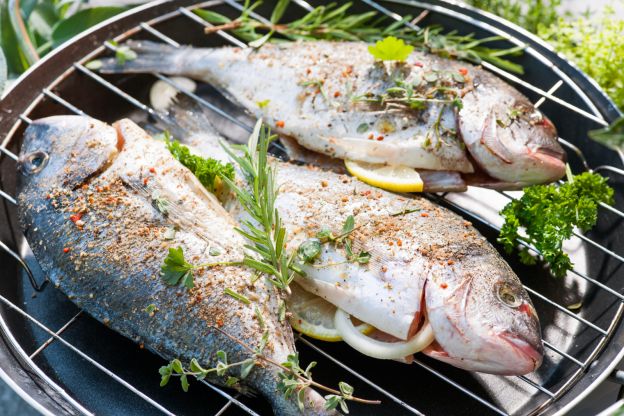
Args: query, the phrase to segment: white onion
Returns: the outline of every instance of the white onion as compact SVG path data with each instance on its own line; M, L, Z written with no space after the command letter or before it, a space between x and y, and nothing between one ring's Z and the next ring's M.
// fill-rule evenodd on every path
M342 310L338 308L335 314L334 321L336 328L345 342L352 347L363 354L374 358L383 359L397 359L405 357L420 351L427 347L434 339L434 334L427 320L421 329L410 339L406 341L394 342L384 342L373 339L359 332L354 326L348 314Z
M162 111L167 110L172 103L173 100L180 91L165 81L159 80L152 85L150 92L150 101L153 109L157 111ZM170 80L181 88L192 93L196 90L196 84L193 80L183 77L171 77Z

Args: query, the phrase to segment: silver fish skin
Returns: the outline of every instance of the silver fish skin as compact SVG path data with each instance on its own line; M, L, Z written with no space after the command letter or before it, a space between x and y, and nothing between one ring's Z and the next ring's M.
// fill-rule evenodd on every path
M356 229L352 234L353 252L365 251L371 254L370 263L363 265L347 261L345 250L325 243L319 257L314 264L303 266L308 277L296 279L303 288L322 297L359 319L399 339L408 339L420 328L426 315L437 340L423 353L463 369L497 374L514 375L526 374L540 366L544 353L538 316L529 297L515 273L483 236L462 218L424 198L399 195L374 188L351 177L310 167L276 161L276 179L279 189L276 205L288 234L288 248L293 250L324 228L338 236L347 217L354 215ZM180 140L191 148L194 153L224 161L229 160L219 143L220 138L198 108L187 109L174 106L165 118ZM245 218L235 197L225 197L226 208L236 217Z
M565 153L558 143L554 126L518 91L479 67L415 51L402 63L377 63L363 42L312 41L300 43L268 44L258 50L227 47L210 49L173 47L147 42L130 42L129 46L140 54L138 58L119 67L114 59L103 60L102 72L160 72L191 77L215 85L257 117L261 117L279 133L292 138L306 148L338 158L406 166L422 169L459 172L465 174L482 170L501 187L513 189L529 184L551 182L563 176L565 169ZM398 79L424 92L440 86L454 90L463 103L459 112L449 102L428 102L416 111L392 102L386 105L363 105L362 97L378 97L395 86Z
M20 174L18 189L19 217L22 228L39 263L52 282L88 313L114 330L146 347L167 360L179 358L187 364L193 357L206 367L215 367L217 350L225 350L231 363L253 357L240 343L229 338L224 332L255 349L260 344L265 330L270 334L263 354L280 363L295 351L291 328L277 319L279 295L274 287L262 279L252 283L253 272L240 266L218 266L195 270L194 289L166 285L159 273L169 248L182 247L186 261L197 264L242 260L244 240L234 229L235 222L213 195L207 192L191 172L177 162L162 143L152 139L130 120L121 120L113 127L92 119L76 116L58 116L35 121L27 128L19 159ZM269 400L278 415L308 414L325 415L335 413L323 409L324 398L307 388L305 412L300 412L294 399L287 399L278 391L279 369L267 364L259 364L241 384L241 388L259 392ZM251 302L247 305L223 293L227 287L247 297ZM227 376L210 376L209 381L223 385ZM256 306L261 311L265 327L261 328L255 313ZM151 303L158 309L152 316L145 310ZM228 375L240 376L240 367L234 367ZM175 234L167 237L167 233L175 227Z

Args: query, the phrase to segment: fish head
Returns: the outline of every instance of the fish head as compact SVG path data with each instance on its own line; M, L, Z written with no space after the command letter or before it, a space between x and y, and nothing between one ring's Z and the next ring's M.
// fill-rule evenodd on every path
M458 115L459 131L470 154L480 168L493 178L506 182L520 183L524 186L543 183L549 183L561 178L565 173L566 154L558 142L558 135L553 123L526 99L501 81L497 80L491 82L504 85L498 88L481 84L463 98L463 106Z
M33 121L31 125L26 129L18 161L18 169L20 173L20 183L22 187L27 186L34 190L48 190L54 187L61 187L74 189L104 170L116 156L122 145L115 129L99 121L83 116L54 116Z
M452 268L440 266L434 267L425 289L427 315L436 340L425 352L432 357L467 370L506 375L521 375L534 371L541 364L544 353L538 316L528 294L515 274L502 259L491 256L481 256L477 254L474 258L456 263Z

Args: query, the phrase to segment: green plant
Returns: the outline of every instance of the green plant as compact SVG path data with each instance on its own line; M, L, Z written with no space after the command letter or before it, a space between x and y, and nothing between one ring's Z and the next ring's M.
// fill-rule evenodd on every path
M624 79L621 72L624 65L624 44L622 40L624 33L624 21L616 17L612 8L607 7L599 17L593 19L586 16L570 20L559 19L556 25L541 26L537 34L553 45L555 49L572 61L582 70L597 81L602 88L613 100L618 107L624 108Z
M524 1L516 0L466 0L466 3L502 17L517 24L536 34L541 26L549 27L557 22L559 18L559 13L558 9L562 0L528 0Z
M2 88L2 75L7 72L9 76L14 76L23 72L48 52L72 37L86 30L96 24L125 10L123 7L85 7L82 0L2 0L0 4L0 45L2 49L0 56L0 92Z

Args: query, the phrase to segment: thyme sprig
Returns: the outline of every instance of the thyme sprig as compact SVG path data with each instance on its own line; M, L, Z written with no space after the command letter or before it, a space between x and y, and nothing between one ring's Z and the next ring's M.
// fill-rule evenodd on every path
M280 22L290 2L289 0L279 0L274 10L269 23L259 21L251 17L251 12L260 5L260 1L252 3L247 0L239 17L234 20L212 11L198 9L193 12L215 26L206 28L206 34L222 30L231 31L254 47L259 47L267 41L302 40L315 40L364 41L368 43L374 43L390 36L400 39L418 49L426 51L445 57L466 60L478 64L485 60L510 72L523 73L523 67L505 58L520 55L525 46L517 46L505 49L490 48L487 44L505 39L498 36L476 39L473 34L459 35L455 30L444 34L441 26L418 28L409 24L414 16L406 15L400 21L390 22L383 16L374 11L355 14L349 13L352 3L339 4L335 3L319 6L298 19L287 23Z
M321 384L313 380L311 370L316 366L316 362L311 362L304 371L300 366L298 353L288 355L287 361L280 363L266 356L263 352L269 340L269 332L265 331L257 348L253 348L244 342L219 328L211 326L216 330L241 346L253 355L249 358L237 362L229 363L226 352L221 350L217 351L217 364L210 368L203 368L196 359L192 359L189 368L185 368L179 359L174 359L166 366L161 367L159 371L161 378L161 387L167 385L172 377L180 377L182 389L186 392L189 388L188 376L194 377L198 380L204 380L208 375L215 374L222 377L226 377L225 384L229 387L237 387L239 382L247 377L257 364L261 361L280 368L278 388L287 398L294 395L301 410L304 410L304 400L305 390L310 387L315 387L331 394L325 396L326 400L325 409L330 410L340 406L344 412L348 413L347 400L367 404L380 404L380 400L371 400L355 397L353 387L344 382L339 382L339 390ZM231 375L230 370L240 366L238 377Z
M240 221L243 227L236 230L250 242L245 247L259 255L259 260L247 254L242 262L246 265L269 276L269 281L278 288L290 293L289 285L294 278L296 272L302 273L294 261L294 253L290 257L284 250L287 234L275 205L278 192L275 182L275 171L268 161L268 146L275 136L271 136L269 129L259 120L256 125L247 146L223 146L230 157L239 167L241 173L245 176L246 185L240 186L228 177L220 177L234 192L243 208L252 219ZM242 151L242 155L238 154L236 150Z

